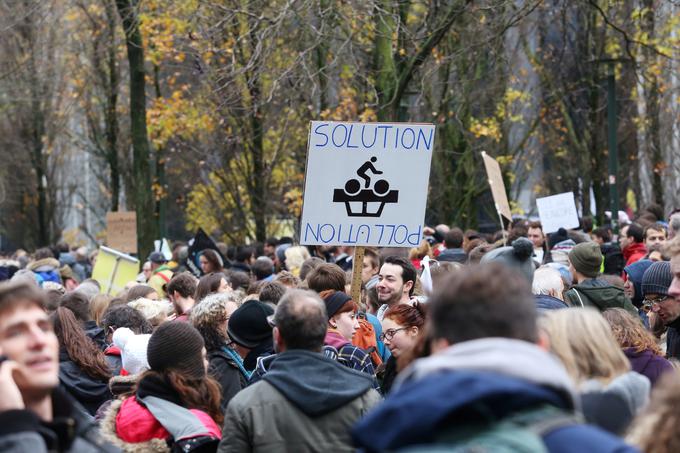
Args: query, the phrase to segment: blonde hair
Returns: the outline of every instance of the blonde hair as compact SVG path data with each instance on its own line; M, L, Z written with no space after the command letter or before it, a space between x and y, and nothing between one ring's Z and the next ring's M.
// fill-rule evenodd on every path
M589 308L572 308L570 309L549 311L539 319L539 327L549 338L551 352L555 354L561 361L578 386L591 378L605 384L619 376L631 370L630 364L613 335L609 325L597 310Z
M659 453L671 453L680 451L680 432L676 428L680 422L680 376L676 370L663 376L652 392L650 403L645 411L639 414L630 425L630 430L625 440L640 448L640 451Z
M300 269L302 265L305 261L311 257L306 247L300 246L294 246L286 249L284 253L286 258L285 263L286 267L291 273L297 277L299 276Z
M100 326L103 315L110 305L112 297L107 295L102 294L98 294L91 300L90 305L90 313L92 318L98 326Z

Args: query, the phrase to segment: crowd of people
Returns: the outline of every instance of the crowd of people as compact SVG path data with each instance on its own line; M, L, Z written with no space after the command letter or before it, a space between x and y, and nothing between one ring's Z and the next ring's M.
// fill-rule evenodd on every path
M580 228L545 234L540 222L517 219L505 230L490 234L443 225L424 228L424 240L416 248L365 248L362 262L354 263L354 247L296 245L291 238L270 238L265 243L236 246L217 244L192 257L185 242L173 243L171 257L156 251L148 256L137 279L118 294L102 294L100 282L90 278L97 254L62 243L30 253L18 251L0 261L0 336L0 451L125 451L242 452L371 451L680 452L678 365L680 358L680 212L666 217L653 205L622 225L618 234L607 225L594 228L589 218L582 219ZM351 298L352 268L361 273L361 299Z

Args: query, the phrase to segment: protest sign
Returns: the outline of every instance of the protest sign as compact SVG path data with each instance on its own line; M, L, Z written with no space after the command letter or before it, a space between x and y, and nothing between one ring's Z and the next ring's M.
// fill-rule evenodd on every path
M555 195L536 199L539 216L545 234L556 232L560 228L570 229L571 228L578 228L580 224L576 208L573 192L568 192Z
M131 281L135 281L139 271L139 261L135 258L105 246L101 246L97 255L96 262L92 274L92 278L96 280L100 285L102 294L117 294L125 289L125 285Z
M127 253L137 253L137 240L136 217L136 212L125 212L108 212L106 217L107 225L107 247Z
M199 228L194 238L191 239L188 243L188 255L185 264L187 268L197 277L200 277L203 273L200 266L200 260L201 252L206 249L210 249L215 250L222 259L224 264L225 260L213 239L200 228Z
M310 130L300 235L301 245L334 245L412 247L417 246L421 239L427 197L431 158L434 147L435 126L430 124L386 123L358 123L313 121Z
M166 238L159 240L154 240L154 251L161 252L166 260L170 261L172 258L172 251Z
M500 216L505 217L508 221L512 221L512 216L500 167L497 161L492 157L483 152L482 151L482 156L491 190L496 210Z

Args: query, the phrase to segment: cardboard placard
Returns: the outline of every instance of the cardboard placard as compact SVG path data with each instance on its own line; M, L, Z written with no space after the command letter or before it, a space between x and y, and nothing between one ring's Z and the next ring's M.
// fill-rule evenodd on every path
M580 225L573 192L568 192L546 197L537 198L536 201L540 220L545 234L556 232L561 228L569 229L574 228L578 228Z
M136 213L133 211L121 211L119 212L108 212L106 217L107 225L107 247L126 253L137 253L137 230Z
M435 126L431 124L387 123L363 123L312 121L310 130L300 235L300 243L304 245L333 245L411 247L417 246L421 239L427 198L431 159L434 146Z
M492 157L483 152L482 151L482 156L496 209L498 213L510 221L512 220L512 216L500 167L497 161Z

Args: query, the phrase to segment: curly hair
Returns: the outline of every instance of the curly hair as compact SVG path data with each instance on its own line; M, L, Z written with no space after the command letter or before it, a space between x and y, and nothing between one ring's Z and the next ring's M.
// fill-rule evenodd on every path
M237 294L233 292L227 293L217 293L206 296L200 303L195 305L190 314L190 320L192 324L199 332L204 340L205 346L207 351L211 351L218 350L228 343L228 339L226 329L218 329L219 325L228 320L227 311L227 304L232 303L239 307L241 302Z
M680 451L680 431L677 430L677 426L680 421L680 377L676 371L668 373L662 377L652 392L651 399L647 409L637 416L635 420L630 424L630 429L625 440L638 447L642 452L669 453Z
M619 344L623 348L635 348L635 352L641 352L648 350L659 356L663 357L663 353L652 335L645 329L640 320L635 318L622 308L611 308L603 311L603 316L610 326L613 334Z

